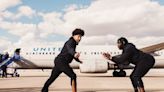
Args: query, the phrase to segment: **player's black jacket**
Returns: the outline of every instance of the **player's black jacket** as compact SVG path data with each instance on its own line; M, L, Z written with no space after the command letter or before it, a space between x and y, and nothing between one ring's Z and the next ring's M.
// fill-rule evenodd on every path
M150 61L154 61L154 57L137 49L132 43L129 43L124 46L122 54L118 57L116 56L112 57L112 61L116 62L118 64L124 64L126 62L131 63L135 65L136 65L140 62L144 60L145 62L149 62L150 64Z
M76 42L73 38L72 36L64 45L59 55L56 57L55 62L62 62L66 64L67 64L71 63L73 59L75 59L75 60L79 62L79 59L73 57L75 56L73 55L77 52L75 51L77 43Z

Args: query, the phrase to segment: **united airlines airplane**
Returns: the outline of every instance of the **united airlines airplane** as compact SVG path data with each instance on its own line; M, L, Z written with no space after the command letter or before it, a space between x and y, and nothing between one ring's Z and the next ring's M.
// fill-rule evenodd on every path
M117 65L116 65L110 61L106 60L102 55L102 53L107 52L111 54L113 56L118 55L122 53L117 47L118 46L111 46L105 45L101 46L91 45L87 46L79 45L76 50L76 51L81 53L80 55L80 59L83 63L81 64L77 62L73 61L70 65L72 68L76 69L80 69L81 73L105 73L109 70L113 69L115 71L112 73L116 72L116 69L119 69ZM8 68L21 69L50 69L54 67L54 59L60 52L62 48L63 44L59 45L41 45L37 46L21 47L21 51L20 56L21 54L21 59L19 60L14 60L13 63L9 64ZM139 49L147 53L153 54L156 60L156 63L154 67L155 68L164 68L164 43L159 43L161 44L157 44ZM123 68L126 69L130 69L134 67L133 65L123 65ZM10 49L6 51L10 53L10 55L13 55L15 49L18 49L16 48L13 49ZM119 72L123 72L123 76L126 76L126 72L125 71L121 71ZM15 76L19 76L19 74L15 74L17 75ZM115 76L114 73L113 75ZM15 73L17 72L13 72Z

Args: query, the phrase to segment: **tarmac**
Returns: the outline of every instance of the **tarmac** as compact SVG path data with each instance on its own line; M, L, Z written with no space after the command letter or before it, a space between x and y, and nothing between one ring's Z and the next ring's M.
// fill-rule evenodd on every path
M110 70L106 73L101 74L97 73L87 74L80 73L79 70L75 70L75 71L77 75L77 86L78 92L133 92L133 90L130 79L129 80L129 75L131 72L131 70L126 70L127 74L127 77L112 77L112 70ZM48 78L50 76L51 70L43 70L45 71L37 70L19 70L18 72L20 75L20 77L12 77L8 76L8 78L0 78L0 92L42 92L40 91L45 82ZM164 92L164 69L152 69L143 79L146 91L147 92ZM71 92L70 80L65 74L61 74L52 84L49 89L49 92Z

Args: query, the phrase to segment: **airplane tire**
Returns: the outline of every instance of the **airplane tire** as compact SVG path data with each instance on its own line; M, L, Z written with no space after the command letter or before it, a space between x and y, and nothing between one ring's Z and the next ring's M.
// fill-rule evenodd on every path
M125 77L126 76L126 72L122 70L120 71L114 71L113 73L113 77Z
M119 73L119 77L126 77L126 72L124 71L120 71Z
M16 77L20 77L19 73L18 75L17 73Z
M113 71L113 77L118 77L119 72L117 71Z

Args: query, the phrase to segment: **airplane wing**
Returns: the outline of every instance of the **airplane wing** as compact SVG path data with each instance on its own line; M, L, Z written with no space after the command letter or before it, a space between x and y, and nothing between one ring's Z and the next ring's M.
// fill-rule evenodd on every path
M157 44L146 47L139 49L142 51L146 53L155 53L153 52L158 51L164 49L164 42Z
M37 69L39 67L32 62L22 57L21 60L13 62L20 66L20 70L21 68L24 69Z

